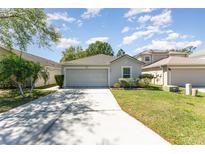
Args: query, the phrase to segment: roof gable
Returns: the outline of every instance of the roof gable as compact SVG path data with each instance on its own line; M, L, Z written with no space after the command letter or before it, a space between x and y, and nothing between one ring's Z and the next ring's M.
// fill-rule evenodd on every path
M134 57L127 55L129 54L124 54L126 55L123 55L119 57L118 57L112 61L110 62L112 63L117 61L125 57L126 57L135 61L143 65L144 64L146 64L144 62L140 61Z

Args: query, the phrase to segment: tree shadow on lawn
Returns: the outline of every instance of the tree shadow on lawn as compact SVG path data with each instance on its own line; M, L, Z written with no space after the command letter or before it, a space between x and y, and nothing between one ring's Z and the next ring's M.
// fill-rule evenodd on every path
M34 90L32 94L27 90L25 94L26 94L26 97L22 97L19 93L18 90L11 90L4 92L1 93L0 98L0 113L3 112L5 112L13 108L24 104L36 99L40 97L45 96L54 92L55 91L50 91Z

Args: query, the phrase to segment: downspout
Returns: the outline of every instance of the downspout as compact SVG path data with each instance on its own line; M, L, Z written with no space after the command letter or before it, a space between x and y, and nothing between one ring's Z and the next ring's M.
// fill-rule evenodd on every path
M171 80L172 82L171 77L171 68L168 68L167 66L168 72L169 80L168 84L171 85Z

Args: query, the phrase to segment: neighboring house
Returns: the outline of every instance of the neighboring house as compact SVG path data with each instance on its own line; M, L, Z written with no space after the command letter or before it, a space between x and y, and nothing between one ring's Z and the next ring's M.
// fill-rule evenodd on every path
M47 83L45 84L48 85L57 83L55 81L54 75L55 76L57 74L61 74L61 66L60 64L50 60L37 56L33 55L29 53L23 52L22 56L24 59L39 63L46 68L49 74L49 79ZM17 50L9 50L2 47L0 47L0 59L4 57L2 56L12 53L16 53L14 54L20 55L21 52ZM44 81L41 77L36 83L35 85L36 87L43 86L44 86Z
M62 72L64 75L64 87L108 87L113 86L114 83L117 83L119 78L123 78L138 77L141 73L141 68L143 64L144 63L128 55L124 55L120 57L115 57L102 54L98 55L92 56L75 60L69 61L62 64Z
M140 53L135 56L134 57L139 60L145 63L145 65L148 65L158 61L169 57L170 56L186 57L188 57L188 54L183 52L176 52L170 51L154 50L147 50L145 51L144 51Z
M205 61L205 49L195 52L188 57L195 58L204 59Z
M181 57L172 56L165 59L159 61L147 66L143 67L143 73L146 73L153 74L155 78L151 81L155 84L166 85L172 85L185 86L186 83L190 83L194 86L205 86L205 61L204 59Z

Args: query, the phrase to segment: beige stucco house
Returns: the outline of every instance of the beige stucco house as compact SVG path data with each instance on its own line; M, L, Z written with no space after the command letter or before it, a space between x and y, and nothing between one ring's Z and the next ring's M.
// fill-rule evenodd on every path
M153 74L155 78L151 82L155 84L166 85L172 85L185 86L186 83L190 83L194 86L205 86L205 60L203 59L185 57L181 57L171 56L167 58L154 63L147 66L143 67L143 73L146 73Z
M34 55L29 53L23 52L22 56L24 59L36 62L38 62L47 69L47 70L49 74L49 79L47 83L46 84L46 85L55 84L55 80L54 76L58 74L61 74L61 65L58 63L41 57L37 56ZM16 53L14 54L20 55L20 51L16 50L9 50L5 48L1 47L0 48L0 59L4 57L2 56L12 53ZM44 81L43 79L39 79L36 83L36 87L44 86Z
M62 74L64 74L64 87L108 87L113 86L114 83L117 83L119 78L126 78L137 77L141 74L141 70L142 66L144 63L140 61L135 58L128 55L124 55L120 57L116 57L100 54L98 55L92 56L66 62L62 64Z
M148 65L158 61L169 57L170 56L184 57L188 57L188 54L183 52L166 51L159 50L148 50L144 51L134 56L137 59L145 63L145 65Z

